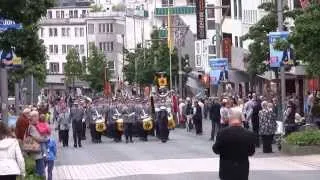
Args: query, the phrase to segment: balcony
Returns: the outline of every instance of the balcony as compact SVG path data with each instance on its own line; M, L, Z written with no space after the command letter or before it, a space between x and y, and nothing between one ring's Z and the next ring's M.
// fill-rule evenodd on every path
M182 15L195 14L196 12L196 7L194 6L182 6L180 7L170 7L169 10L170 8L170 14L173 15ZM167 16L168 14L168 9L169 8L165 7L163 8L156 8L155 12L155 16Z

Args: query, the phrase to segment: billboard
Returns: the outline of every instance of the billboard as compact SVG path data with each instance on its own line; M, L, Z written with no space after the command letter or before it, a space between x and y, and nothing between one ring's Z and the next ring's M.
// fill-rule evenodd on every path
M206 13L205 4L205 0L198 0L196 3L196 12L197 34L197 39L206 39Z
M268 34L269 44L270 52L270 56L269 63L271 68L279 68L284 57L285 52L283 51L274 49L275 42L279 39L287 40L286 39L288 38L289 34L289 32L271 32Z
M228 59L226 58L212 58L214 59L209 59L208 63L211 69L210 74L210 81L212 85L218 85L221 81L225 81L228 80Z

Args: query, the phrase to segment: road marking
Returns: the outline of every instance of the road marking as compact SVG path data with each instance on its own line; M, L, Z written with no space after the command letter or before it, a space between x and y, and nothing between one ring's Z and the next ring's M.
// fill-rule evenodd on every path
M219 166L219 158L203 158L199 159L170 159L158 160L136 161L124 161L100 163L84 165L72 165L64 166L64 165L55 167L53 171L53 177L59 177L59 180L83 180L106 179L118 177L150 174L155 175L178 174L182 173L205 172L218 172ZM283 157L273 157L271 158L254 158L250 159L250 170L255 171L263 170L268 171L305 171L320 170L320 167L310 166L299 162L291 161L287 158Z

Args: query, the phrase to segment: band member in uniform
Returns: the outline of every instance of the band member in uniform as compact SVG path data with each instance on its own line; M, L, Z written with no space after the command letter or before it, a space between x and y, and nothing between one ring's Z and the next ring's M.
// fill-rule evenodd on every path
M112 116L115 116L115 114L118 119L113 119L112 117L113 121L114 125L115 123L114 137L114 141L116 142L120 142L122 141L121 137L122 139L122 129L119 129L120 126L118 125L116 121L121 117L121 115L119 111L120 108L121 110L121 106L119 102L115 102L115 103L114 107L113 105ZM122 126L121 128L123 128Z
M77 146L82 147L81 141L82 125L82 120L84 116L84 112L82 108L80 108L78 103L76 101L70 111L70 117L72 124L73 132L74 146L75 148L79 147Z
M87 107L85 114L86 120L89 124L91 139L93 143L98 143L96 130L96 126L95 121L93 117L93 116L95 112L92 107L90 103L89 104L88 102Z
M124 122L124 126L125 130L124 128L125 133L126 143L130 142L129 141L129 139L132 144L133 142L133 138L132 140L133 132L133 119L135 118L134 114L130 111L129 110L128 106L124 105L122 109L122 115Z
M159 134L159 138L160 138L162 142L166 142L167 141L169 136L168 121L168 115L169 115L167 110L165 106L161 106L159 111L157 115L158 126ZM158 131L157 134L158 136Z

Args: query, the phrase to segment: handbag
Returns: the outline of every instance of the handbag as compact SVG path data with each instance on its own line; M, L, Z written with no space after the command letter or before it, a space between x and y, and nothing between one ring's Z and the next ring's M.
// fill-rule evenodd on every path
M23 142L23 146L22 146L24 151L28 153L37 153L41 151L41 148L39 143L31 136L30 137L29 131L30 127L29 126L25 133Z

